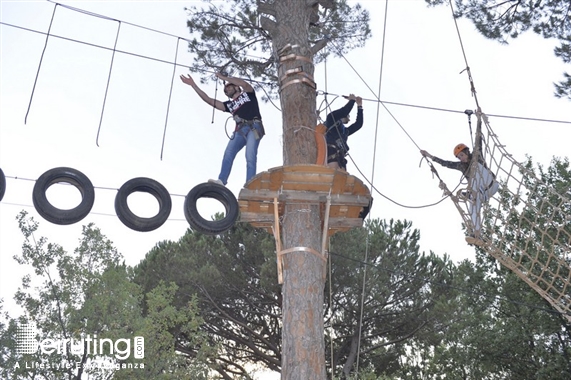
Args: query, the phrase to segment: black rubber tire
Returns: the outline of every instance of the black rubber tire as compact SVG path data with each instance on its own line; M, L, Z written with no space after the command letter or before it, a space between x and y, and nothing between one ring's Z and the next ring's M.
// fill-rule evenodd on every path
M0 200L1 202L5 193L6 187L6 179L3 171L0 168Z
M66 167L59 167L47 171L39 177L34 186L33 191L32 198L35 209L43 218L52 223L60 225L67 225L77 223L86 217L93 207L95 196L94 188L89 178L79 171L75 169ZM80 192L82 196L82 200L80 204L73 209L65 210L54 207L48 200L46 196L47 189L52 185L61 182L68 183L76 187Z
M172 208L172 202L170 194L164 186L158 182L149 178L139 177L130 180L123 184L116 195L115 202L115 210L118 217L124 225L136 231L145 232L152 231L160 227L165 223L169 216ZM135 192L143 192L148 193L155 197L159 204L159 210L156 216L148 218L136 216L129 208L127 201L128 196Z
M207 235L215 235L229 230L237 221L239 214L239 207L238 202L232 192L224 186L212 183L202 183L190 190L185 199L184 206L184 213L187 221L193 229ZM199 213L197 209L197 200L203 197L210 198L217 200L223 204L225 208L225 217L220 220L210 221L203 218Z

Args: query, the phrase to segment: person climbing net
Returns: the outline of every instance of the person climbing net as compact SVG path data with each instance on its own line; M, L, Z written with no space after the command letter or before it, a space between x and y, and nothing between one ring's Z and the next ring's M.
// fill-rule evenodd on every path
M470 209L471 225L469 237L477 241L481 241L481 212L482 204L495 195L499 188L499 184L494 173L487 167L482 155L478 151L476 154L472 154L469 147L462 143L454 146L453 154L460 161L449 161L436 157L424 150L419 151L422 155L445 167L461 171L463 176L468 180L468 186L466 191L461 192L461 196L470 202Z

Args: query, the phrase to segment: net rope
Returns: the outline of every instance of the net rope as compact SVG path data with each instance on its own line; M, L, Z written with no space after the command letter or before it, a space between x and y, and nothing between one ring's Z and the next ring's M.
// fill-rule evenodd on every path
M507 151L491 128L487 116L479 110L475 112L478 119L475 143L466 186L452 193L440 178L440 187L453 202L461 215L468 234L466 241L479 247L494 258L501 264L512 271L536 291L571 323L571 189L568 182L547 183L544 179L538 178L531 167L531 163L523 164L515 160ZM487 180L496 181L495 186Z

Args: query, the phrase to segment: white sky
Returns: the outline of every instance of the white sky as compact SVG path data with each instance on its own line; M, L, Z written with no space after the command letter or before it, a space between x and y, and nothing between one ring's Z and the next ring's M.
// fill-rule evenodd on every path
M162 161L160 157L173 65L116 53L99 139L99 146L95 145L111 58L110 51L51 37L48 42L26 125L24 121L46 36L1 24L0 166L7 177L7 191L0 205L0 294L10 311L18 313L11 298L27 269L18 267L11 257L21 253L22 238L15 217L23 208L40 222L39 234L71 251L76 247L83 225L93 221L124 255L129 265L136 265L158 241L180 239L187 227L183 212L184 197L192 187L218 175L222 154L228 140L223 130L228 114L215 113L188 87L177 78L189 70L181 67L176 69ZM422 0L389 1L381 97L385 101L462 111L476 108L466 73L458 35L449 7L428 8ZM398 123L381 107L377 116L377 102L365 101L365 127L349 139L351 156L364 175L371 179L377 129L374 185L386 196L403 205L417 206L435 203L442 195L426 164L419 168L419 150L403 130L422 148L442 158L453 159L452 148L460 141L470 145L467 115L387 104ZM483 38L468 21L459 20L459 28L482 110L489 114L571 121L570 101L553 98L553 82L560 80L563 70L571 70L552 54L556 43L528 33L506 46ZM373 35L364 48L353 51L344 58L327 61L327 84L323 64L316 67L317 88L336 95L354 93L366 99L375 99L379 84L385 1L367 0L360 2L370 11ZM42 219L32 207L33 180L49 169L61 166L76 168L88 176L96 188L96 200L90 216L71 226L54 225ZM450 255L454 261L473 257L474 249L465 243L459 215L449 200L430 208L403 208L376 194L371 217L411 220L421 234L421 250ZM130 230L114 214L115 189L134 177L149 177L161 182L173 196L173 207L169 220L158 230L143 233ZM552 156L568 156L571 125L490 117L491 126L507 149L516 159L523 160L527 154L547 166ZM61 1L78 8L187 39L185 6L199 3L195 1ZM58 8L50 33L113 48L118 23ZM173 62L177 38L122 24L117 49ZM1 1L1 22L47 33L55 4L45 1ZM267 134L259 148L258 172L282 165L281 114L270 103L260 105ZM47 195L57 207L70 208L79 203L79 193L70 186L52 186ZM129 198L135 212L142 216L154 216L159 206L150 195L136 194ZM228 187L237 195L245 179L245 159L242 151L235 162ZM460 173L436 166L442 178L454 188ZM191 56L182 40L178 52L178 64L190 64ZM201 87L214 97L214 81ZM350 160L348 171L363 179ZM207 203L205 217L218 209ZM332 107L342 106L345 101L337 100ZM318 107L324 98L318 95Z

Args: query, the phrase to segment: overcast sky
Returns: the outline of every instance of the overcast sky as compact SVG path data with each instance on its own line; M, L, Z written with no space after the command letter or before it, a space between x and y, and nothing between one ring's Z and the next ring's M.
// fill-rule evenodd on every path
M174 65L140 57L147 56L173 63L177 50L177 36L187 38L185 7L197 1L66 1L60 2L148 29L122 23L116 48L139 56L116 53L101 125L100 120L112 53L95 45L113 48L119 23L58 7L50 33L67 39L49 37L26 123L24 121L46 39L55 4L47 1L1 1L1 21L24 29L1 25L0 167L7 177L7 191L0 205L0 294L10 311L18 312L11 298L27 269L18 267L11 257L20 253L23 240L15 218L22 208L40 222L39 234L71 251L77 246L83 224L94 222L133 266L137 264L158 241L179 239L188 227L183 214L183 198L193 186L217 176L227 139L225 130L228 114L216 111L201 101L191 88L181 83L178 75L188 73L188 68L177 67L169 108L168 104ZM450 255L454 261L473 258L474 249L465 243L459 214L448 199L435 207L409 208L438 202L442 195L426 164L419 168L418 146L441 158L453 160L452 148L460 142L471 143L465 109L476 109L457 32L449 7L428 8L422 0L389 1L382 74L381 58L385 1L360 1L370 11L373 37L360 49L316 67L315 79L319 89L337 95L354 93L367 99L364 103L365 124L361 131L350 137L349 172L364 180L374 179L374 186L392 202L375 192L371 218L410 219L421 234L421 251ZM483 113L499 115L571 121L570 102L553 97L553 82L559 81L564 70L571 70L552 54L556 43L528 33L506 46L480 36L470 22L459 20L460 33ZM86 174L95 186L95 204L89 216L72 226L56 226L42 219L31 206L34 180L47 170L62 166L72 167ZM506 148L517 160L524 160L526 154L547 166L552 156L568 157L571 124L490 117L490 124ZM153 232L136 232L123 225L114 213L114 196L125 181L137 177L151 177L164 185L172 195L173 206L169 221ZM259 149L258 172L282 165L282 136L280 111L270 103L260 105L266 132ZM70 208L79 203L80 195L72 186L51 187L47 195L57 207ZM136 214L152 217L159 207L150 195L136 194L129 198ZM237 157L228 186L237 196L246 176L243 151ZM459 111L449 112L385 104L392 116L376 101L380 77L382 101ZM459 181L459 172L436 168L452 189ZM190 64L192 56L181 40L177 60L180 65ZM215 94L215 81L201 86L211 97ZM162 161L161 152L168 106L169 110ZM341 107L345 102L337 99L332 106ZM207 202L206 210L218 208ZM318 96L317 105L322 104L323 96Z

